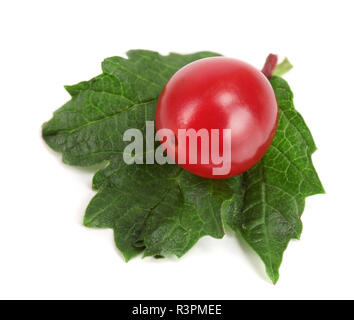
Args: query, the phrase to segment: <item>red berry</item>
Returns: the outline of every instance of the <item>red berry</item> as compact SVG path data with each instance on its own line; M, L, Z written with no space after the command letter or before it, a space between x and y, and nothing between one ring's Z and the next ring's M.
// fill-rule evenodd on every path
M184 168L197 175L209 178L226 178L240 174L252 167L262 158L270 146L276 130L278 118L278 110L277 103L273 89L269 81L263 73L247 63L235 59L223 57L213 57L199 60L187 65L174 74L165 86L158 100L155 118L157 130L164 128L172 130L176 138L176 144L171 141L167 143L167 154L173 157L173 153L175 149L175 161ZM231 159L230 170L226 175L213 175L213 169L221 166L211 161L207 163L202 163L201 158L203 152L200 141L197 150L197 163L193 164L188 163L191 156L189 152L188 141L186 152L187 164L178 163L178 150L181 146L178 140L178 129L193 129L197 131L204 128L211 134L211 129L220 129L220 144L219 151L221 156L223 152L222 129L231 129ZM210 138L208 154L212 156L211 140Z

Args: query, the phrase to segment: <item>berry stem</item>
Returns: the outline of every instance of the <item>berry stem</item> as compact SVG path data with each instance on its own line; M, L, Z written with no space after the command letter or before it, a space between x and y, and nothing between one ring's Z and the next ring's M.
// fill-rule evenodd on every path
M281 63L277 65L272 75L281 76L286 73L293 68L292 64L290 62L286 57Z
M262 68L262 73L269 79L271 78L275 69L277 65L278 59L277 55L273 54L269 54L264 65L263 70Z

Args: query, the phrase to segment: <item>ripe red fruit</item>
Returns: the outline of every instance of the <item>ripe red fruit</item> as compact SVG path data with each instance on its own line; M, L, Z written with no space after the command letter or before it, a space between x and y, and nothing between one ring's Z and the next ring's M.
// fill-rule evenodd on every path
M172 130L176 138L176 144L171 141L167 143L167 154L173 157L175 151L175 161L188 171L200 176L210 178L226 178L240 174L252 167L262 158L270 146L276 130L278 118L278 110L277 103L273 89L268 79L263 73L247 63L235 59L223 57L213 57L199 60L187 65L174 74L165 86L160 95L157 105L155 120L157 130L164 128ZM213 175L213 168L221 166L211 161L206 164L201 162L202 151L200 142L197 149L198 158L195 164L188 163L190 156L188 147L186 151L187 164L178 163L178 148L181 147L177 139L178 135L178 129L193 129L197 131L204 128L211 134L212 129L220 129L220 142L219 153L223 153L222 134L222 129L231 129L231 159L230 172L224 175ZM209 144L209 153L211 157L212 148Z

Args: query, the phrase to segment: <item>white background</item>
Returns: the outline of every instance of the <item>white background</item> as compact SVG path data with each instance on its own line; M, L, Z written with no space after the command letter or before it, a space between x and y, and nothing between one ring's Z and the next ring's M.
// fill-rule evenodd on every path
M137 299L259 299L353 298L354 277L353 142L354 94L353 1L194 1L131 1L33 1L1 1L0 8L0 124L1 153L0 192L0 298ZM157 260L137 258L126 264L114 245L111 230L92 230L81 226L84 211L94 193L91 189L92 170L73 168L61 163L60 155L49 150L40 137L41 124L49 119L53 111L70 99L62 85L85 81L100 73L100 63L106 56L121 55L132 48L153 49L165 54L171 51L185 53L203 50L210 50L241 59L261 68L269 52L289 57L295 68L286 76L295 94L295 104L311 129L318 147L313 159L327 194L307 198L303 219L304 229L301 241L292 241L285 255L276 287L267 280L262 263L248 248L231 236L219 240L204 238L182 259Z

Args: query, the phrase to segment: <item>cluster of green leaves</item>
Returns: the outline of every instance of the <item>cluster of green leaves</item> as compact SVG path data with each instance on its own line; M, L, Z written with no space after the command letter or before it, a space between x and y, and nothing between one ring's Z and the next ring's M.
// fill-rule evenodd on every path
M63 161L69 165L88 166L107 161L107 166L96 173L93 180L93 188L98 191L88 206L83 223L89 227L114 229L115 243L127 261L143 252L144 256L164 257L170 255L182 256L202 237L207 235L222 239L226 225L245 239L264 261L268 275L274 283L278 280L283 253L291 239L300 237L302 226L300 218L303 211L305 198L324 191L311 161L311 155L316 149L312 136L301 116L293 107L293 95L288 85L282 78L274 76L271 80L279 106L279 125L272 145L263 159L254 167L242 175L225 180L211 180L195 176L175 165L128 165L121 159L126 143L122 139L124 131L130 128L144 129L145 122L154 118L157 99L164 85L177 70L194 60L219 55L211 52L200 52L188 55L172 54L164 56L152 51L134 50L127 53L128 58L114 57L106 59L102 64L102 74L90 80L66 88L72 99L55 112L53 118L43 125L43 138L51 148L63 154Z

